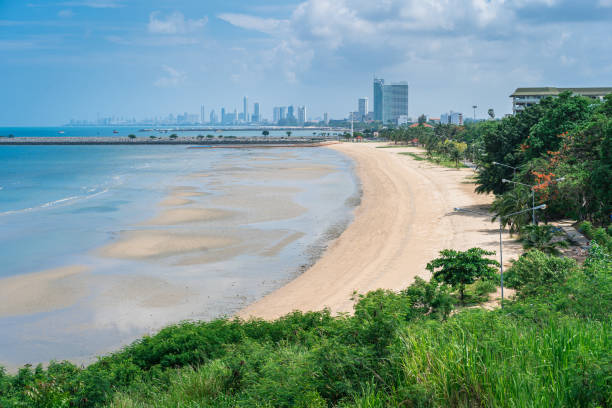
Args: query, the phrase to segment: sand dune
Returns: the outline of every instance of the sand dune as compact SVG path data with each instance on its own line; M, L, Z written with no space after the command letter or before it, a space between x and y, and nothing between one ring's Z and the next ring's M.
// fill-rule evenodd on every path
M473 174L471 170L442 168L398 153L402 151L418 151L414 148L398 149L376 149L374 144L356 144L346 143L329 147L349 155L355 160L363 191L361 205L357 208L354 220L338 239L332 243L319 261L296 279L239 312L240 317L276 318L294 310L309 311L328 307L335 313L352 311L353 302L349 299L354 290L362 293L379 288L399 290L413 282L416 275L427 278L429 274L425 269L427 262L436 257L439 251L446 248L462 250L477 246L498 251L497 224L490 223L490 218L453 212L454 207L477 207L489 204L493 196L474 194L474 186L467 178ZM520 252L520 246L505 234L504 257L508 260Z

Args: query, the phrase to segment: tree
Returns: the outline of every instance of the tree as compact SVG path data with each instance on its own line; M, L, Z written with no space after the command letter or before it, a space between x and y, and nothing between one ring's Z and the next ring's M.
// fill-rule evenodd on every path
M426 269L432 272L434 279L450 285L459 291L460 301L464 305L464 296L465 286L473 283L478 279L494 279L497 270L492 266L500 266L497 261L484 257L486 255L492 255L496 252L484 250L476 247L463 252L450 249L440 251L441 257L435 259L428 263Z
M152 135L148 137L152 140L156 139L156 136Z
M491 119L495 119L495 114L494 109L490 108L489 110L488 108L488 114Z
M566 248L569 246L566 240L560 240L554 241L554 238L564 234L554 229L554 227L550 225L543 225L539 226L534 224L525 226L521 230L521 239L524 249L536 249L544 253L552 255L561 255L559 248Z
M204 137L203 135L198 135L197 138L199 141L202 141Z
M176 134L172 134L168 137L173 140L176 139L177 139L178 135Z
M134 140L136 137L136 135L132 134L130 134L128 135L129 139Z
M290 137L292 133L291 131L286 131L287 137Z
M503 227L509 226L510 234L518 233L523 226L529 224L532 214L528 211L510 217L506 217L507 214L515 213L530 207L532 202L531 197L531 193L529 189L523 186L516 186L515 188L501 195L497 196L491 206L491 210L495 215L493 221L501 217Z
M423 114L418 117L418 124L420 125L424 125L422 124L426 123L427 119L425 115L426 114Z
M269 131L268 130L264 130L263 132L262 130L262 135L266 137L269 135Z

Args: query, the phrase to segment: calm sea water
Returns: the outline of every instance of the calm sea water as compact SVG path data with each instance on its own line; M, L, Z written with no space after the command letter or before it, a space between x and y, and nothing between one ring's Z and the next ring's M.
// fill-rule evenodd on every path
M212 134L216 136L221 135L227 136L248 137L252 137L263 136L262 131L250 130L224 130L221 132L216 132L211 130L191 131L177 127L164 126L154 127L167 130L166 131L152 130L150 126L118 126L114 127L110 126L66 126L62 127L0 127L0 136L29 137L111 137L115 136L120 137L125 137L131 133L139 137L145 137L154 136L163 137L174 133L180 136L192 136ZM319 135L320 131L304 130L293 130L291 136L313 136L313 132ZM286 136L286 131L277 131L271 130L269 137L282 136Z
M351 198L358 196L358 184L352 172L352 161L332 149L319 148L258 150L254 149L189 149L184 146L0 146L0 279L70 265L87 265L99 281L136 276L154 277L170 284L190 286L196 292L190 301L178 307L145 308L138 306L119 306L116 313L123 314L121 324L115 323L112 306L98 307L100 294L93 289L75 304L59 310L24 315L0 317L0 364L12 366L58 359L87 361L97 354L113 350L145 333L182 319L207 319L230 313L290 280L302 266L312 261L313 251L330 238L330 231L347 224L352 214ZM206 264L178 266L165 260L129 261L103 259L95 253L97 249L115 240L122 231L133 229L160 211L158 204L176 185L193 187L213 197L240 188L300 188L294 200L307 211L293 218L256 223L259 230L298 231L304 235L272 256L249 253ZM266 181L265 170L288 163L305 167L316 165L334 170L316 177L292 177L290 172L283 178ZM206 229L206 225L194 224L187 227L194 231ZM192 173L207 173L207 178L189 178Z

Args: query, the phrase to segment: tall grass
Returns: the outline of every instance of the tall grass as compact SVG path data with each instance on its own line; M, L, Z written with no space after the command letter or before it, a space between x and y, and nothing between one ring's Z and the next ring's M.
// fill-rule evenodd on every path
M421 384L432 393L433 406L471 407L475 406L498 407L559 407L582 406L603 389L598 383L608 381L604 376L612 374L610 354L612 347L611 327L609 322L584 321L565 319L544 326L530 325L498 312L469 311L458 315L446 323L432 322L426 325L412 325L404 329L400 335L401 345L397 351L401 353L406 382ZM612 402L609 388L608 395L596 395L596 400Z

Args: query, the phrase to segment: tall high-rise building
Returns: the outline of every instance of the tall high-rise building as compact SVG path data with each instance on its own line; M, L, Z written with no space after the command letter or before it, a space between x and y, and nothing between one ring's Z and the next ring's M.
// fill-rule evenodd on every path
M329 117L327 112L324 113L324 118L323 120L325 124L329 124Z
M374 78L373 87L374 119L376 121L383 121L383 97L384 79L380 79Z
M298 125L304 125L304 124L306 121L306 110L305 106L298 106L297 111L297 119Z
M212 110L211 110L209 118L211 124L214 124L218 122L218 120L215 113L214 109Z
M368 98L366 97L362 97L364 98L359 98L358 103L358 109L359 115L358 120L363 121L364 121L368 113Z
M280 108L280 120L286 119L287 117L287 107L283 107L285 106L281 107Z
M225 108L221 108L221 123L224 124L226 123L227 119L226 111Z
M273 121L274 123L278 123L281 119L281 107L274 107L273 110Z
M243 99L243 114L244 120L245 122L249 122L248 103L248 98L246 95Z
M200 123L202 123L202 124L206 122L206 118L205 109L204 105L201 105L200 116Z
M287 107L287 118L288 120L295 119L294 111L294 107L295 106L291 105Z
M383 124L392 123L397 124L399 118L402 116L408 117L408 96L409 88L407 82L402 81L383 86Z
M260 104L257 102L255 102L254 105L253 114L251 118L251 121L254 122L259 122L261 121L260 114Z

